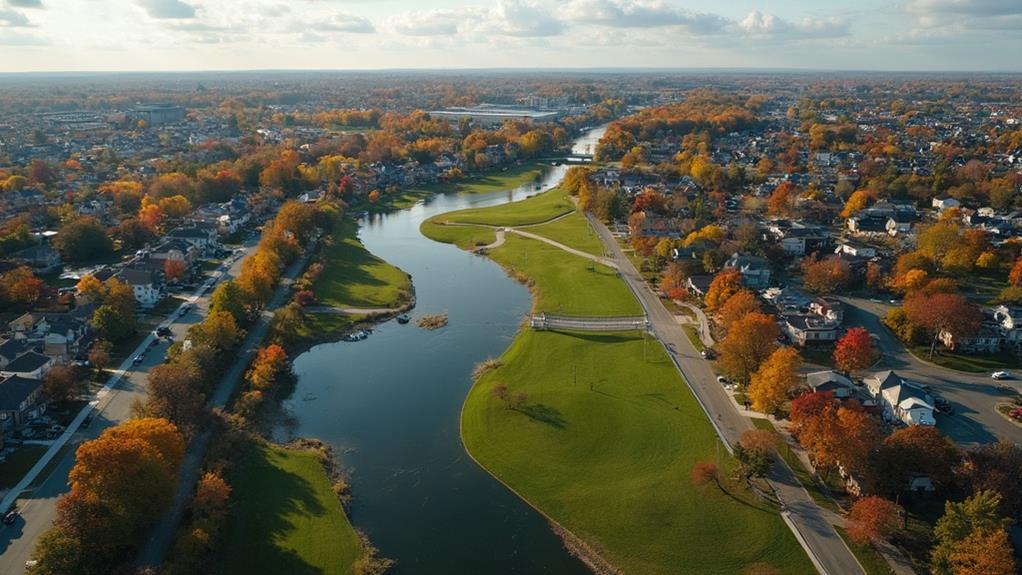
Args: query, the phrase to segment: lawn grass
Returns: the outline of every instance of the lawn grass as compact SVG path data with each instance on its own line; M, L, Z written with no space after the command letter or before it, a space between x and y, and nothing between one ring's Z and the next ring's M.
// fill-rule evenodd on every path
M367 316L354 314L316 313L312 312L305 315L305 320L295 335L300 341L315 342L341 333L349 330L358 323L365 320Z
M972 373L986 373L994 371L1018 369L1022 366L1017 357L1010 353L1004 353L993 355L965 355L953 353L946 350L937 350L932 357L929 357L929 346L914 346L908 348L911 353L921 360L948 369Z
M489 256L515 275L529 278L533 281L534 310L555 314L605 316L642 315L641 308L623 281L618 277L617 270L596 263L540 241L509 234L504 245L489 252Z
M437 194L464 193L474 194L498 192L516 188L522 185L537 181L541 178L545 168L541 163L529 162L522 165L507 167L505 171L495 170L457 182L441 183L400 189L390 194L384 194L376 204L367 204L359 207L375 212L402 209L410 207L424 199Z
M785 443L771 421L763 418L751 418L754 427L772 432L778 437L778 453L792 470L800 482L815 502L822 507L836 513L841 513L840 507L822 489L815 475L809 471L787 443Z
M4 462L0 466L0 489L8 489L14 487L39 460L48 448L42 445L34 445L31 444L18 447L13 453L9 454Z
M370 253L357 238L358 225L356 221L339 217L335 221L330 238L325 242L321 253L324 264L324 270L312 287L319 303L330 307L383 308L399 307L409 300L411 292L411 280L405 272Z
M686 334L691 343L696 350L701 352L705 350L705 346L701 339L696 326L690 325L682 325L683 330Z
M539 235L568 246L593 255L604 256L604 250L602 242L592 229L585 217L580 214L572 214L554 222L525 228L525 231Z
M484 466L531 503L585 541L613 565L629 574L706 573L739 573L753 564L787 573L813 573L812 566L774 508L767 506L743 487L724 480L725 493L711 485L693 486L690 470L697 461L714 461L718 455L714 430L660 346L644 344L640 334L581 334L524 330L502 357L503 366L484 375L471 390L462 413L462 433L467 450ZM507 385L513 393L524 392L529 397L523 406L509 410L492 392L498 382ZM722 476L730 475L731 461L722 460Z
M258 445L250 449L231 477L231 513L219 552L219 570L226 574L275 573L301 575L314 573L344 575L354 573L353 565L363 554L363 548L358 536L349 522L325 472L316 452Z
M835 525L835 529L855 556L867 575L893 575L894 573L890 566L881 554L871 545L860 545L855 543L849 538L845 529Z
M464 250L470 250L493 243L496 238L496 230L488 227L468 226L458 226L444 225L427 220L421 224L420 231L427 237L435 241L453 244Z
M439 223L448 222L478 224L502 227L507 226L520 226L542 223L576 210L566 190L558 187L546 192L518 201L498 206L461 210L438 215L428 219L427 223Z

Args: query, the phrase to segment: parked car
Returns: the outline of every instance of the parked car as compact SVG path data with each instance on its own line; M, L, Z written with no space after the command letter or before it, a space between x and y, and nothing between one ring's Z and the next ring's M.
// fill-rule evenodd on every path
M991 378L998 380L1002 380L1013 379L1013 375L1007 371L996 371L991 374Z
M725 386L730 384L730 383L726 377L722 376L717 376L716 381L720 384Z
M10 525L14 524L17 519L19 515L17 508L12 506L3 516L2 521L4 525Z
M144 359L144 352L139 354L134 357L132 363L133 365L137 365L141 364Z
M937 412L948 416L953 415L955 411L954 408L949 401L944 398L940 397L935 397L935 408Z
M704 349L701 353L702 358L710 360L714 359L716 356L715 352L711 349L707 348L708 349Z

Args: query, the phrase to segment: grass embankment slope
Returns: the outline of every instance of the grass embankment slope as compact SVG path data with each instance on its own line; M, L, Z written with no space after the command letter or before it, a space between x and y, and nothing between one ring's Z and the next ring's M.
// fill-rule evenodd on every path
M330 237L324 245L322 255L324 270L312 287L319 304L338 308L392 308L399 307L409 302L411 295L411 281L408 274L369 252L357 238L358 226L356 221L339 217L335 221Z
M724 479L725 492L712 485L693 486L690 470L697 461L715 461L717 454L715 432L660 346L638 334L591 334L531 331L523 330L501 358L502 365L480 377L469 393L462 412L462 437L468 451L478 462L532 504L573 533L609 563L628 574L741 573L746 569L790 573L813 573L812 566L776 511L739 486ZM535 240L509 236L506 244L488 254L518 275L532 280L537 309L598 316L640 313L638 304L614 271ZM524 392L529 396L523 406L511 410L492 393L498 383L507 385L512 393ZM500 208L474 211L472 221L483 223L509 218ZM733 466L721 448L725 476ZM432 237L438 225L423 225L423 232ZM520 214L523 207L510 204L506 208Z
M354 564L365 552L357 534L349 522L316 452L271 446L253 446L232 476L232 509L218 563L223 572L229 574L265 573L345 575L354 573Z
M410 207L422 199L436 194L459 193L486 193L504 191L537 181L541 178L545 168L542 163L528 162L521 165L508 167L505 172L496 170L456 182L443 183L402 189L392 195L386 196L377 206L370 206L370 209L382 210L399 209Z

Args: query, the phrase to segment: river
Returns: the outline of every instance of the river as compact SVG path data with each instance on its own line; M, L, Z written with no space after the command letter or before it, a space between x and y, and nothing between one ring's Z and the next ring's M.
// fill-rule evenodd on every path
M292 418L291 435L319 438L333 446L348 471L354 496L350 519L386 556L398 562L389 573L439 575L474 573L494 575L517 573L553 573L569 575L590 573L581 562L569 555L544 518L482 470L466 454L459 437L459 416L475 364L498 355L510 344L531 304L528 289L510 279L493 261L426 238L419 233L420 222L434 215L462 208L504 204L537 193L534 183L500 193L439 195L408 209L364 219L359 234L367 249L413 275L417 301L413 316L445 312L449 315L449 326L432 332L390 321L377 327L366 341L319 344L294 359L297 387L284 407ZM590 153L606 128L600 127L576 139L573 153ZM548 167L540 183L542 191L557 185L567 167Z

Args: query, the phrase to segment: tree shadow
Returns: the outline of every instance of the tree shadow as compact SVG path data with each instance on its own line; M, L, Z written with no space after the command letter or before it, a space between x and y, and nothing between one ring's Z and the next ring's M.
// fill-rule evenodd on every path
M618 333L583 332L564 330L552 329L548 331L576 339L582 340L595 343L623 343L637 340L639 337Z
M534 421L548 425L556 429L562 430L566 428L566 421L558 409L542 404L533 404L515 408L515 410L525 415Z
M272 463L271 454L265 452L266 448L256 447L248 452L231 482L234 489L231 499L232 511L219 555L220 571L224 573L254 573L259 572L286 573L290 575L314 575L322 572L321 568L311 564L295 550L285 548L280 544L295 533L296 527L291 519L297 515L323 516L333 511L322 505L313 487L307 479ZM313 550L314 555L319 555L322 550Z

